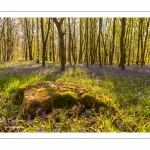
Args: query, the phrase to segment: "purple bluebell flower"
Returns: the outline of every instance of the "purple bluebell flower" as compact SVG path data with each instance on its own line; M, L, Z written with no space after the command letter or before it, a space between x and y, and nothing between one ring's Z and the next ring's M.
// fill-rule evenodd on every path
M120 125L120 129L121 129L125 126L124 125L122 122Z
M85 109L85 113L88 113L86 114L90 113L90 109Z
M95 75L95 72L93 72L92 77L96 76Z
M42 110L42 119L43 121L46 116L45 110L44 113Z
M36 111L36 113L40 112L41 110L41 108L38 108Z
M57 125L56 123L54 132L56 132L60 131L60 128L58 124Z
M56 124L55 127L57 130L60 129L58 124Z
M4 75L0 74L0 78L4 77L2 76Z
M31 115L28 115L28 121L30 121L31 117Z
M39 129L39 132L43 132L43 128L42 125Z
M7 97L5 102L7 103L9 101L9 97L8 99Z

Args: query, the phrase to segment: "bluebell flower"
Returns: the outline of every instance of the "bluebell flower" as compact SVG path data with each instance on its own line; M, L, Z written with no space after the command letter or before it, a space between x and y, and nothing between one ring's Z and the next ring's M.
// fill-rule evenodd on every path
M124 125L122 122L120 125L120 129L121 129L125 126Z
M39 132L43 132L43 128L42 125L39 129Z
M31 115L28 115L28 121L30 121L31 117Z
M41 110L41 108L38 108L36 111L36 113L40 112Z

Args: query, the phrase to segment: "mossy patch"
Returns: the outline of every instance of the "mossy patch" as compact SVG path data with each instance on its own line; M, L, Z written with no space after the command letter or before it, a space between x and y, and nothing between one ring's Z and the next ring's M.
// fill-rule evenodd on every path
M40 88L36 90L38 91L36 92L42 92L46 90L46 88Z
M106 96L101 95L95 96L91 94L87 93L86 93L81 96L79 101L81 101L79 102L85 106L85 108L89 108L93 107L97 109L98 110L100 110L98 109L102 107L105 108L112 108L116 110L117 108L117 107L114 102L113 100Z
M80 103L84 105L86 109L87 108L90 108L94 105L95 99L93 95L87 93L83 94L80 98Z
M15 105L20 105L22 103L24 96L24 90L27 88L28 84L24 84L20 86L13 98L12 101Z
M47 90L50 96L54 99L57 94L58 94L58 90L54 88L49 88L45 89Z
M77 103L77 94L73 92L69 91L69 92L60 93L56 93L58 94L56 95L54 103L55 103L54 106L57 107L61 108L65 107L69 107L72 106Z
M106 96L102 95L101 95L96 98L95 107L99 109L101 107L106 107L104 108L108 107L106 108L112 108L116 110L117 108L117 107L112 99Z

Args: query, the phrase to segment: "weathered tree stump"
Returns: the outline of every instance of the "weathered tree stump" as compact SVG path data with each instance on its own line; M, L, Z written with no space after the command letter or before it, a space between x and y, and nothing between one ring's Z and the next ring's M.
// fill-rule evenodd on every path
M96 107L94 108L99 109L101 107L115 107L113 101L109 98L105 96L99 95L93 95L87 91L87 89L83 86L77 86L76 84L52 82L48 81L44 81L46 82L40 82L33 84L24 85L20 86L13 99L13 103L16 104L20 105L21 103L21 107L19 112L17 118L27 118L28 115L31 115L31 118L33 118L40 114L42 114L42 112L46 112L47 113L51 112L53 108L65 108L73 106L73 105L78 103L78 102L82 104L87 108Z

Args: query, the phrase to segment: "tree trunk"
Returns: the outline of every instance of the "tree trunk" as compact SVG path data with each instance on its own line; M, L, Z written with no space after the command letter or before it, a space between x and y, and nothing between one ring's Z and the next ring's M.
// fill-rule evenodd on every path
M139 54L140 48L140 44L141 36L140 38L141 34L141 21L139 21L139 25L138 34L138 49L136 58L136 62L137 66L139 62Z
M126 18L122 18L121 21L121 31L120 44L120 51L121 55L120 64L122 70L125 70L125 58L124 60L125 53L124 44L125 34L126 22Z
M99 58L100 68L102 68L102 64L101 53L101 45L100 47L101 42L101 38L100 38L102 26L102 18L99 18L99 49L98 50L99 54Z
M86 58L87 68L89 66L88 55L88 17L86 20Z
M144 57L145 59L145 54L147 41L148 35L148 30L149 26L150 18L148 18L146 30L145 41L144 42L144 46L143 50L141 54L141 67L145 64Z
M110 54L110 65L114 64L113 63L113 57L114 53L115 41L115 35L116 25L115 24L116 18L114 18L113 23L113 33L112 46L112 50Z
M48 27L47 32L45 38L44 37L44 32L45 34L44 30L44 26L43 28L44 24L43 18L41 18L41 29L42 43L43 47L42 60L42 65L44 68L45 64L46 56L45 58L46 54L46 47L49 33L50 27L50 19L49 17L48 23Z
M69 33L69 37L68 50L68 60L70 64L71 65L72 65L71 58L71 33L70 22L70 18L68 18L68 23Z
M53 20L56 25L58 31L59 37L59 47L60 51L61 63L61 71L65 71L66 56L65 54L64 41L64 36L65 32L62 31L61 27L63 22L65 18L61 18L59 22L57 19L58 18L53 18Z
M39 58L39 27L38 23L39 25L38 17L36 21L37 21L37 61L35 62L40 63Z

